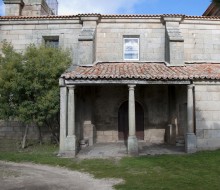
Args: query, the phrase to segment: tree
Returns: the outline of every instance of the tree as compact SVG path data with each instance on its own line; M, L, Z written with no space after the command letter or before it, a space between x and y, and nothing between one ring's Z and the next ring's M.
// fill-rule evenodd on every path
M214 3L218 5L220 5L220 0L212 0L212 3Z
M36 124L39 129L39 141L42 142L41 133L41 127L47 126L50 130L55 140L58 142L57 126L59 126L59 91L58 80L60 76L67 68L71 63L71 58L69 53L61 49L41 46L39 47L32 45L28 46L24 54L18 53L14 51L12 46L5 42L2 50L4 56L0 56L0 104L4 106L0 108L0 118L4 119L15 118L24 123L28 126L31 123Z
M2 50L2 54L0 54L0 106L0 118L3 119L7 120L11 118L15 118L17 115L17 111L18 105L16 101L15 100L15 95L17 95L14 90L16 89L19 73L22 73L22 69L21 65L22 59L22 55L14 51L12 45L6 42L3 42Z

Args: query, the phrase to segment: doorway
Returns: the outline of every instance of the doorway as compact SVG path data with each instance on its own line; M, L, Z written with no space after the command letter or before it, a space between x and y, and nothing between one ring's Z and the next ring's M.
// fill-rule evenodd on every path
M125 140L125 142L128 138L129 133L128 118L128 101L126 101L120 106L118 114L118 136L119 140ZM140 103L136 102L135 103L135 109L136 127L136 136L138 140L144 140L144 111Z

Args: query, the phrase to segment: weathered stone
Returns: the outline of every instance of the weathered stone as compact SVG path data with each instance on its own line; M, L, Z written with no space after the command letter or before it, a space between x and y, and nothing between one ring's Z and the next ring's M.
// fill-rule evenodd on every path
M65 142L67 130L67 89L64 85L64 80L60 79L60 152L64 152L65 150Z
M138 156L139 154L138 146L138 142L136 136L129 136L128 139L128 154L132 155L133 156Z
M197 142L196 137L194 133L187 133L185 136L185 151L188 153L193 153L197 151Z

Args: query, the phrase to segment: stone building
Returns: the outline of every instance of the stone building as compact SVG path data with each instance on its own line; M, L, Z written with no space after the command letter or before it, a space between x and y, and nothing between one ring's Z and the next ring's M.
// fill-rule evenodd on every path
M16 50L21 51L30 43L40 44L49 43L71 50L73 59L71 68L61 76L59 81L61 110L60 111L60 153L71 154L75 155L79 149L79 144L82 140L91 146L95 143L106 142L126 142L128 149L128 153L134 155L138 154L138 142L155 143L167 143L177 145L184 144L186 152L193 152L200 150L220 148L220 23L220 17L208 15L200 16L174 15L117 15L83 14L64 16L41 15L44 11L35 12L31 15L25 12L25 1L20 0L4 0L8 15L0 17L0 40L6 40L12 42ZM18 10L11 15L11 8Z

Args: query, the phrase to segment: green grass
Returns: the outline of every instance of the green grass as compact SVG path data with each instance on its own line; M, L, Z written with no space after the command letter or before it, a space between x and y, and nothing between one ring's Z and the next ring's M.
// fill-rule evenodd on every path
M132 157L126 157L120 160L106 159L82 160L62 158L56 157L57 147L49 145L45 145L41 146L34 146L22 151L5 152L0 152L0 160L3 160L17 162L30 162L55 166L60 166L75 170L88 172L99 178L117 178L124 179L125 183L117 185L114 187L119 190L143 190L147 189L160 190L182 190L180 189L189 190L201 190L212 189L210 190L220 189L220 150L201 152L191 155L177 155L151 156L131 158Z

